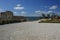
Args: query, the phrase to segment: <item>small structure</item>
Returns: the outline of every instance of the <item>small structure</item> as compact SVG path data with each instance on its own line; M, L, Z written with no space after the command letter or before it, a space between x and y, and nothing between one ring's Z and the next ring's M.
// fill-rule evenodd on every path
M13 16L13 12L9 11L5 11L7 12L1 12L0 15L1 20L12 20Z
M1 12L0 15L0 23L3 24L12 22L13 14L13 12L9 11L5 11L7 12Z

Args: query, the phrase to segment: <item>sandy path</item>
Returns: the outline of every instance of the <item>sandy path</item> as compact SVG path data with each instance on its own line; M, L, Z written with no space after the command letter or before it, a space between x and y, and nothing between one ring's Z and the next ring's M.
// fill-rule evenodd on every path
M52 23L39 23L36 21L32 21L34 22L30 22L18 23L12 24L0 25L0 40L60 40L60 24L54 23L56 24Z

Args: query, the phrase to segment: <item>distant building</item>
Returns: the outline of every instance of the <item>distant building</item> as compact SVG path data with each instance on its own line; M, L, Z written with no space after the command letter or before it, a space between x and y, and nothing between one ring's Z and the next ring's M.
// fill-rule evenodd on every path
M13 12L9 11L6 11L7 18L8 20L12 20L13 18Z
M23 16L14 16L13 13L14 12L8 11L4 12L1 12L0 15L0 24L12 23L17 22L22 22L26 21L26 18Z
M0 19L3 20L12 20L13 16L13 12L9 11L5 11L7 12L1 12L0 15Z

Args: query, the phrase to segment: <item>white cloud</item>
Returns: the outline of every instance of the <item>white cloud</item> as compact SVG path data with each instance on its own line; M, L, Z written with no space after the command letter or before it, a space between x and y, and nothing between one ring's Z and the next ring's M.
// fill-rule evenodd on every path
M48 12L37 10L39 11L35 11L35 13L40 14L44 13L45 14L49 12L51 11L48 11Z
M14 6L14 9L19 10L23 10L25 8L23 7L19 4L17 4L15 8Z
M22 11L21 14L21 16L26 16L26 12L24 11Z
M0 7L0 12L4 12L5 11L1 8Z
M32 15L34 16L41 16L43 12L44 14L44 11L43 11L38 10L34 12L36 13L34 14Z
M53 11L49 11L46 13L53 13Z
M37 12L36 10L34 16L42 16L42 13L46 14L50 14L54 12L52 11L42 11L38 10Z
M21 4L17 4L17 6L21 6Z
M39 13L41 11L39 10L37 11L35 11L35 13Z
M39 10L34 12L39 14L44 13L52 13L54 11L49 11L45 12L47 11L41 11Z
M34 12L40 14L44 12L39 10Z
M24 11L20 11L22 12L14 12L14 15L17 16L26 16L26 12Z
M56 5L51 6L49 9L55 9L59 7Z
M15 14L13 15L18 15L18 13L16 12L12 12Z
M14 9L20 10L24 9L24 7L14 7Z
M16 13L18 12L13 12Z

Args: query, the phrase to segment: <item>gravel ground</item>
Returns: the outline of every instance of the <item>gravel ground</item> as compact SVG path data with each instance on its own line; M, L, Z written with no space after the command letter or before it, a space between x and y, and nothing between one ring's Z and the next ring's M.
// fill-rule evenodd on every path
M0 25L0 40L60 40L60 23L39 23L36 21L31 21L33 22L28 22L16 23L12 24Z

